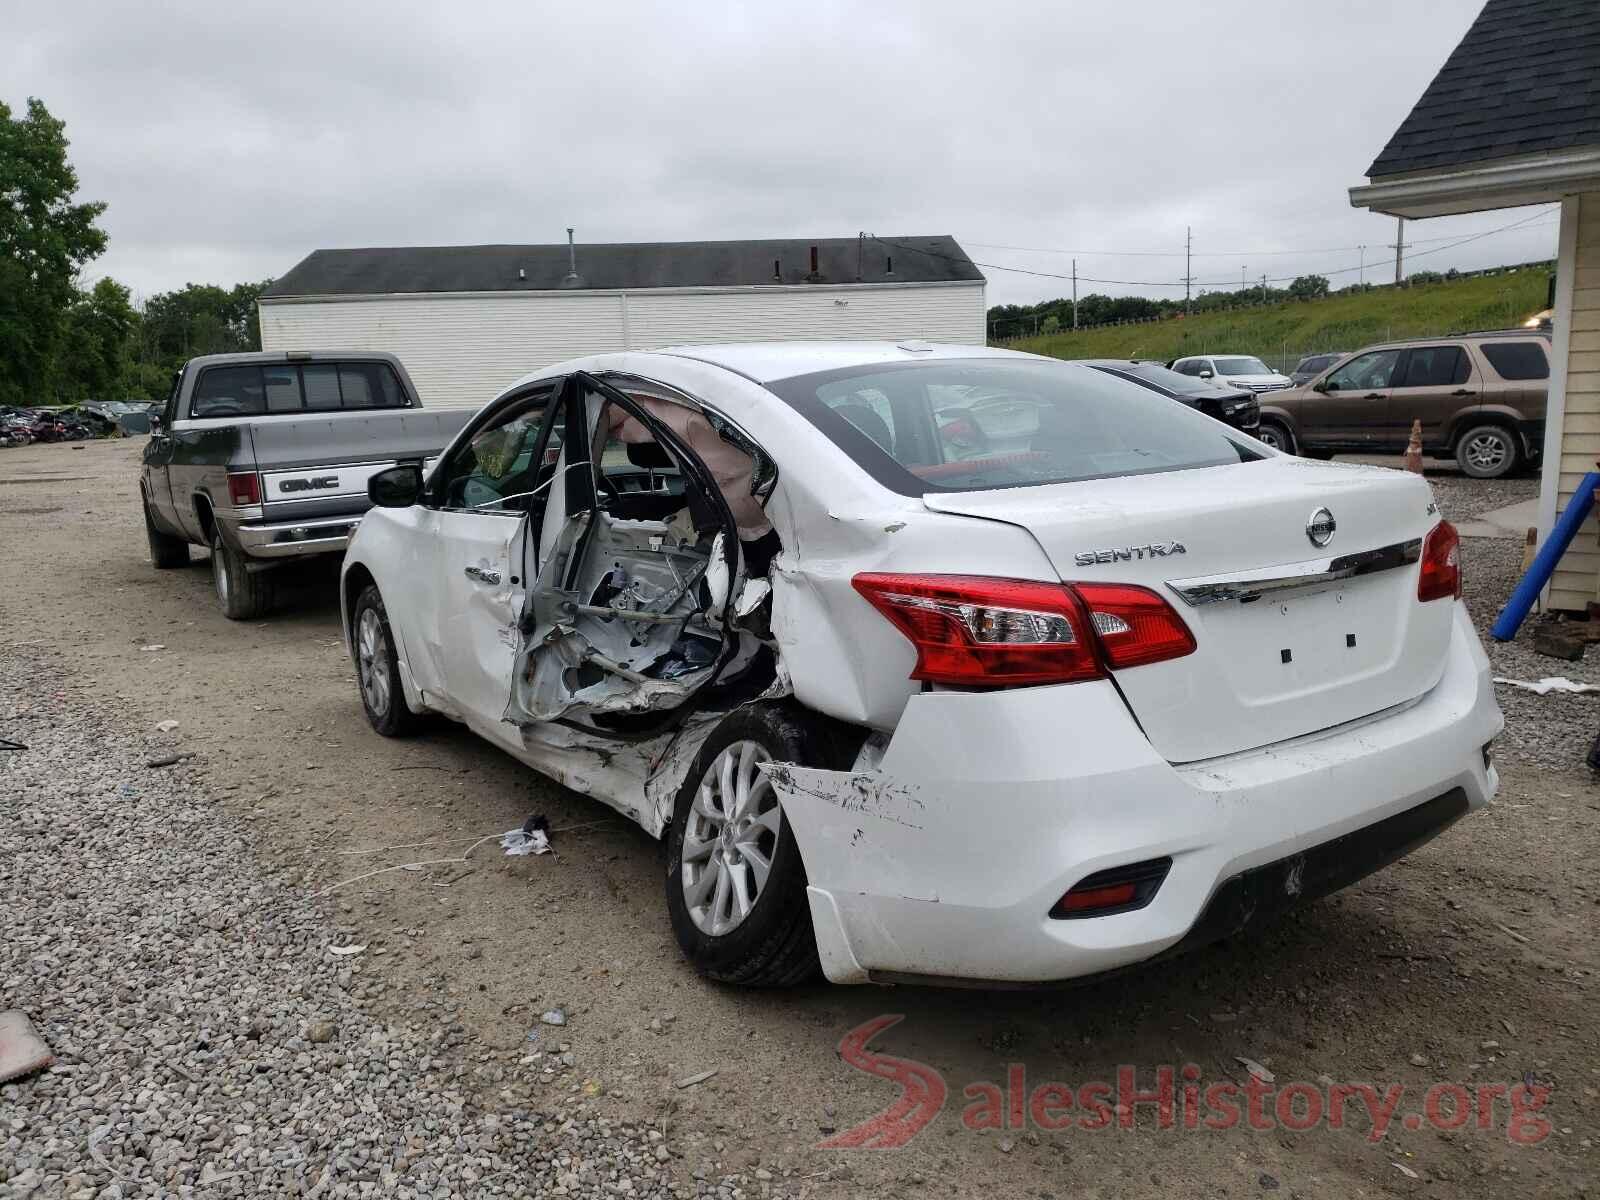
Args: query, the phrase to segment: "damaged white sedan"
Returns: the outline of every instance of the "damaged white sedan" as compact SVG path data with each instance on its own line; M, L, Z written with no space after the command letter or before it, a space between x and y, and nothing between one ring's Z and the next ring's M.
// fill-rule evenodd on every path
M528 765L623 812L667 843L666 905L683 951L705 975L739 984L889 980L1053 981L1102 973L1219 939L1270 913L1349 884L1427 840L1495 792L1489 745L1502 726L1479 642L1461 602L1457 539L1419 475L1291 458L1145 389L1079 365L983 348L790 342L602 355L549 368L518 383L474 417L429 473L404 465L379 474L343 566L344 617L365 711L379 733L404 734L428 711L456 718Z

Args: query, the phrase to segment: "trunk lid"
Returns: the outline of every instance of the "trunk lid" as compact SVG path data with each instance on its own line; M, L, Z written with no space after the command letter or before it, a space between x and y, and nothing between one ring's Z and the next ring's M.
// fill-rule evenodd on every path
M1155 748L1171 762L1191 762L1250 749L1328 728L1409 701L1429 690L1442 674L1452 623L1451 601L1417 601L1419 543L1439 520L1428 486L1420 477L1386 469L1277 457L1239 465L984 492L926 494L923 503L932 510L1001 521L1029 529L1064 581L1140 584L1167 598L1195 636L1198 650L1184 658L1115 671L1116 683ZM1314 544L1307 530L1319 508L1330 511L1337 527L1325 547Z

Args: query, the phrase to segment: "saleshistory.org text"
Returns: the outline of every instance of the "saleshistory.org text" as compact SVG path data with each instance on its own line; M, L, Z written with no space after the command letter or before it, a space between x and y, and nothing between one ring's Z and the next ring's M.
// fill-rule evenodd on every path
M1184 1132L1210 1132L1246 1128L1256 1131L1365 1128L1368 1141L1379 1142L1394 1129L1472 1130L1499 1133L1518 1145L1538 1144L1551 1134L1551 1123L1541 1115L1551 1090L1544 1085L1519 1082L1437 1082L1422 1090L1419 1103L1405 1103L1416 1091L1398 1083L1275 1081L1241 1070L1241 1079L1206 1080L1198 1063L1153 1067L1118 1066L1114 1079L1079 1082L1029 1080L1024 1064L1008 1064L1003 1082L975 1081L962 1088L960 1120L969 1130L1112 1131L1147 1127ZM901 1015L885 1014L856 1026L841 1039L838 1053L849 1066L900 1086L901 1094L880 1113L819 1143L821 1148L885 1149L904 1146L945 1109L951 1089L939 1071L922 1062L866 1049L871 1039L901 1021Z

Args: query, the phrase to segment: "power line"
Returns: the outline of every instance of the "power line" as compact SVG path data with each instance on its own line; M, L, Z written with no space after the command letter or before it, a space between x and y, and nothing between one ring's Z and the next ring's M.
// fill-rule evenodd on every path
M906 251L948 261L994 270L1033 277L1072 281L1072 275L966 259L869 234L874 241ZM1145 280L1141 281L1095 277L1080 274L1075 277L1078 281L1140 288L1189 288L1194 282L1207 287L1232 287L1232 280L1207 280L1180 279L1176 281ZM1443 252L1526 225L1551 215L1551 209L1544 209L1518 221L1493 229L1460 238L1446 244L1412 254L1412 259ZM1365 271L1363 266L1337 268L1305 273L1332 276ZM1263 277L1263 284L1290 282L1299 276ZM1418 243L1408 242L1408 247Z
M1086 250L993 243L963 239L963 244L988 249L1082 257L1140 257L1175 258L1186 257L1185 252L1173 250L1156 251L1142 250ZM1297 256L1357 252L1365 249L1365 244L1345 246L1301 249L1206 251L1195 250L1189 253L1193 257L1212 257L1239 258L1277 256ZM1405 245L1410 246L1453 241L1463 235L1452 234L1426 238L1409 239ZM1553 206L1541 208L1541 212L1553 211Z

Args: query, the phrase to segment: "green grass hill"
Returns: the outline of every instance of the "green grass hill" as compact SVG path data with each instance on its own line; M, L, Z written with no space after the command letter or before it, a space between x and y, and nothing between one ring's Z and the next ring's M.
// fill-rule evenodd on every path
M1515 326L1546 306L1549 270L1532 264L1496 274L1338 294L1311 301L1291 301L1240 309L1028 337L1003 343L1012 348L1064 358L1134 358L1166 360L1203 353L1255 354L1280 369L1291 368L1300 355L1321 351L1354 350L1371 343L1400 338Z

